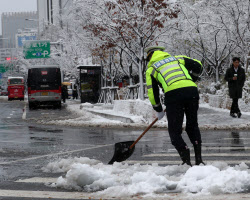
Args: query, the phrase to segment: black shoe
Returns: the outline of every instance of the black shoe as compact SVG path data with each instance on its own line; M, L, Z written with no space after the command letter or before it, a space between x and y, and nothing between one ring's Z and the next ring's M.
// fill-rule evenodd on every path
M237 114L238 118L240 118L242 114L239 112Z
M200 165L201 164L205 165L205 164L202 159L201 152L201 144L197 143L199 144L192 145L194 146L195 158L195 165Z
M182 165L186 164L192 167L192 165L190 159L190 150L189 149L186 149L182 150L178 151L178 152L180 156L182 161L183 161Z
M234 118L236 118L237 117L235 113L230 113L230 116Z

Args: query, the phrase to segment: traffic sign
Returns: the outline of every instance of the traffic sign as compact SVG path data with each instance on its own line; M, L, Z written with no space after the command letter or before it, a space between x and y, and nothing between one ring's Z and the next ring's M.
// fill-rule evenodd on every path
M29 59L44 58L50 58L50 41L48 40L35 40L31 41L26 41L24 42L23 51L25 59Z
M2 64L0 64L0 73L5 73L8 69Z
M16 45L19 47L23 47L23 45L25 41L36 40L37 37L35 32L23 32L25 33L20 33L16 34Z

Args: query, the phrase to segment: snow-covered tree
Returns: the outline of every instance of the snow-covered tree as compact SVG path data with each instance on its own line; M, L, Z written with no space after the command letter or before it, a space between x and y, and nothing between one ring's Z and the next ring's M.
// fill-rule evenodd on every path
M77 8L79 18L83 21L82 25L85 30L91 32L96 41L96 47L103 48L103 44L108 48L114 48L118 51L122 50L132 61L134 66L138 69L138 73L140 78L140 98L144 100L143 85L144 72L146 66L144 56L144 50L147 46L155 44L156 40L170 29L171 25L166 25L169 19L177 17L178 11L177 6L173 0L128 0L93 0L89 1L85 0L77 0L78 7Z
M181 8L181 12L178 19L178 25L174 31L172 31L172 37L175 43L175 47L185 53L197 56L203 61L207 73L215 75L215 80L219 82L219 77L220 73L224 73L224 68L228 66L232 55L237 55L245 59L248 46L246 42L249 37L249 31L248 27L249 21L249 0L230 0L226 1L220 0L215 0L211 1L205 0L200 0L193 4L183 2Z
M64 70L77 74L76 66L83 63L90 58L94 63L103 65L105 73L104 78L111 80L111 83L121 74L127 75L131 79L132 75L139 75L141 88L143 88L144 78L144 74L146 67L144 56L144 49L149 46L154 45L161 45L165 46L167 51L172 54L184 54L199 59L203 62L205 69L205 74L213 77L217 82L220 76L229 65L232 56L240 56L242 61L244 61L249 51L250 31L250 4L249 0L215 0L211 1L207 0L138 0L73 0L74 2L66 14L62 14L58 15L61 23L49 24L45 29L41 38L60 43L51 47L51 59L41 60L25 60L22 62L27 64L41 63L52 64L56 63L61 65ZM140 92L140 99L144 98L143 89Z

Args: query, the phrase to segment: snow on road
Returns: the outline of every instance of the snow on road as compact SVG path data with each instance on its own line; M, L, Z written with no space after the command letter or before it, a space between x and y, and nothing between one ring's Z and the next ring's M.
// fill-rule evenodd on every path
M134 164L136 165L129 165L125 163L115 163L112 165L107 165L99 161L86 158L72 158L68 159L64 159L52 162L42 169L46 172L51 172L53 173L62 172L66 173L64 177L58 177L57 182L50 185L53 187L57 187L72 190L72 189L80 191L88 192L96 197L103 198L108 198L113 197L118 198L139 196L143 198L150 197L164 197L174 192L187 195L192 199L203 196L241 193L250 189L250 171L247 165L243 163L230 167L224 162L214 162L204 166L196 166L190 167L186 165L159 166L158 164L146 165Z
M186 196L183 199L213 199L211 195L242 194L242 192L248 192L250 188L250 171L247 165L243 163L234 166L230 166L225 162L213 162L209 163L205 166L196 166L190 167L186 165L182 166L176 165L164 166L160 166L156 163L149 165L134 164L130 165L127 163L115 163L112 165L107 165L99 161L87 158L72 158L68 159L64 159L49 163L43 170L52 173L62 172L65 174L59 178L50 186L87 192L97 198L123 198L136 197L152 199L158 198L168 199L174 193ZM79 104L73 104L66 107L72 112L78 115L78 118L62 120L56 120L45 123L75 126L95 126L99 127L106 126L115 126L124 127L128 126L135 127L145 127L155 116L151 106L147 103L138 100L134 103L130 103L123 102L112 109L106 109L102 106L96 107L89 104L81 104L82 108L81 110ZM250 113L243 112L242 118L238 119L230 118L228 110L213 108L206 104L201 104L198 118L201 129L250 129ZM135 123L124 123L115 119L111 120L92 113L88 110L92 109L113 115L130 117ZM156 127L167 127L167 120L166 118L156 123Z

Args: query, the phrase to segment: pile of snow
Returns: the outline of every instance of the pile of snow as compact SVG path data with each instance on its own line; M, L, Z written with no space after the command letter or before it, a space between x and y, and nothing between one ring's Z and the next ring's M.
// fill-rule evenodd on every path
M126 197L137 195L146 196L163 196L170 192L201 195L221 194L234 193L238 193L246 191L250 188L250 171L247 165L242 163L233 167L228 166L225 162L217 162L211 163L205 166L196 166L190 167L186 165L158 166L158 164L146 165L134 164L136 165L129 165L125 163L115 163L112 165L107 165L97 161L86 158L75 158L73 159L66 159L51 163L42 169L47 172L64 172L66 173L65 177L59 177L56 183L54 183L50 186L68 189L73 189L91 193L97 197L113 197L117 198Z
M72 165L72 163L80 163L84 164L87 163L91 165L95 165L99 163L100 163L100 161L92 159L90 159L86 157L73 157L75 158L64 159L58 160L60 161L51 162L44 168L42 168L44 172L64 172L69 171Z
M8 100L8 96L0 96L0 100Z
M150 123L157 117L156 112L154 111L150 102L148 99L147 99L143 101L138 99L136 100L118 100L114 101L114 105L113 112L117 113L121 113L125 116L136 116L141 117L143 122ZM168 120L164 119L158 122L159 123L165 122Z
M222 108L226 110L230 110L232 103L232 99L227 95L215 95L207 94L204 94L200 95L200 102L203 103L208 103L209 105L210 106L216 108ZM250 98L244 100L243 99L239 99L239 107L241 111L246 112L250 112L250 107L249 105L250 103L245 103L250 101L249 100Z
M150 103L148 100L143 101L139 100L118 100L120 101L115 101L114 105L115 106L111 105L111 109L107 107L109 106L104 104L100 105L94 105L89 103L77 104L69 104L67 107L68 110L78 116L73 118L69 119L46 121L38 121L38 123L54 125L74 126L95 127L132 127L136 128L143 127L147 127L149 123L151 123L157 116ZM134 123L124 123L114 117L114 119L108 119L97 114L92 113L91 111L97 111L100 113L107 114L129 118ZM167 119L165 118L155 124L158 127L167 127Z
M67 109L77 116L77 117L70 118L68 119L45 121L38 121L38 123L45 124L55 125L72 126L76 126L95 127L103 127L118 126L118 127L123 123L117 120L110 120L105 118L91 113L84 109L80 109L80 105L78 104L74 104L72 105L67 106Z

